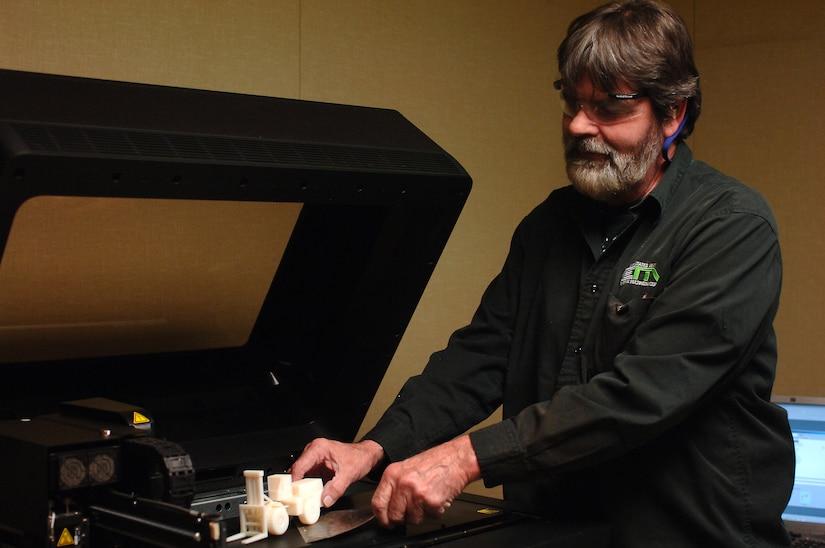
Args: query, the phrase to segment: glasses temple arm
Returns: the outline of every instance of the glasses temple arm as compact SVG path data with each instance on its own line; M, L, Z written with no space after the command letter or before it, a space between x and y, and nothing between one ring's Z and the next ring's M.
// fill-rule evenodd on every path
M689 114L685 113L677 129L670 137L666 138L663 144L662 149L662 153L664 160L669 164L672 160L668 154L670 147L679 135L685 125Z

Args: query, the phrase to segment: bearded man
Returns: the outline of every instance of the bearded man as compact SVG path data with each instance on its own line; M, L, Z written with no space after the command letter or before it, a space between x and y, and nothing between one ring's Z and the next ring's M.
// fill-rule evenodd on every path
M518 225L503 269L487 289L470 324L454 333L445 349L433 354L422 374L410 379L375 427L357 444L315 439L293 465L293 476L329 471L333 477L324 488L324 504L331 505L349 485L372 471L384 472L372 499L377 520L388 526L438 516L470 482L482 478L487 486L502 485L505 499L554 517L597 517L612 524L614 546L782 546L791 544L780 516L791 492L794 464L793 445L785 412L770 402L777 352L772 323L778 307L782 270L776 223L768 205L757 192L695 159L685 142L700 115L701 95L689 34L682 20L670 8L650 0L635 0L603 6L574 20L558 51L559 79L555 84L562 107L562 132L570 186L556 190ZM488 416L503 404L503 421L465 435L466 430Z

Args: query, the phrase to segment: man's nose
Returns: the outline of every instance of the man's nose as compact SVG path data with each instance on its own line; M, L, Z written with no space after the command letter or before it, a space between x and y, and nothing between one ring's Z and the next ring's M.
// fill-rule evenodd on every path
M576 114L570 118L567 127L568 134L579 136L584 135L594 135L598 133L599 129L598 125L589 118L584 108L579 105Z

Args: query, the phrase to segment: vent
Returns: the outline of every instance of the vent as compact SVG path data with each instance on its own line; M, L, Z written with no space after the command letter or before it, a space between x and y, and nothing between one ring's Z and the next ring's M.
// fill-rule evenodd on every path
M183 134L14 122L11 126L31 151L37 153L120 157L129 156L159 159L175 159L239 163L251 163L276 166L291 167L462 175L462 171L448 155L440 153L281 141L275 140Z

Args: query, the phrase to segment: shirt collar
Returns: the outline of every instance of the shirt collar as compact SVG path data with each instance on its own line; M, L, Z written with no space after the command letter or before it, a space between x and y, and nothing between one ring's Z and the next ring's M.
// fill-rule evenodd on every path
M666 210L681 182L688 167L692 162L693 158L691 149L684 142L680 142L677 147L676 152L662 179L643 201L655 204L656 217L659 217ZM653 209L651 205L646 206Z

